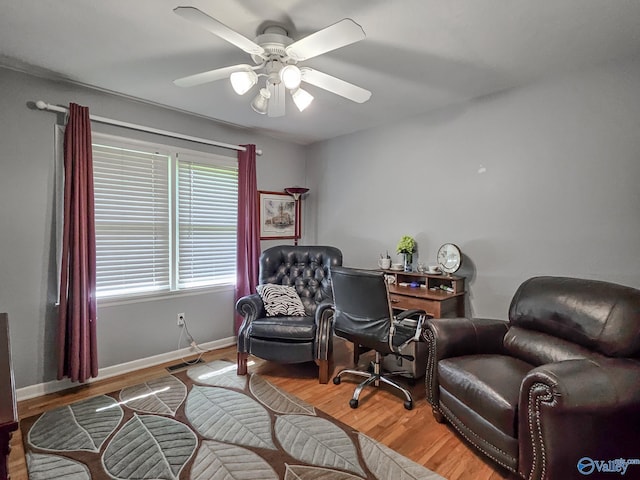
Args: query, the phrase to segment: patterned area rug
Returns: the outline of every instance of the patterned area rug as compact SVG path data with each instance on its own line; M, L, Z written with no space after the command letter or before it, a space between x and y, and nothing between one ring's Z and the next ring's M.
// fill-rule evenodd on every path
M365 435L357 432L255 374L244 377L236 376L234 363L215 361L110 394L80 401L21 421L30 480L61 479L69 480L100 479L174 479L293 480L418 479L437 480L443 478Z

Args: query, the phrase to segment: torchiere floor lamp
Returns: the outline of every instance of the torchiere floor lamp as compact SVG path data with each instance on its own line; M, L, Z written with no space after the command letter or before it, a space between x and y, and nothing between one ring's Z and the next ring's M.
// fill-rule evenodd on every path
M290 195L293 196L295 204L296 220L294 239L294 245L298 245L298 240L301 236L301 211L300 202L302 195L306 194L310 189L303 187L285 187L285 192Z

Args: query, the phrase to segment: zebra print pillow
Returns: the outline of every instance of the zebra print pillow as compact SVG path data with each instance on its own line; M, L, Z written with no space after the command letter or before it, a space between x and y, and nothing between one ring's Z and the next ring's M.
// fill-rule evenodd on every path
M263 301L268 317L284 315L285 316L306 316L304 307L298 295L293 287L273 284L265 284L257 286L257 290Z

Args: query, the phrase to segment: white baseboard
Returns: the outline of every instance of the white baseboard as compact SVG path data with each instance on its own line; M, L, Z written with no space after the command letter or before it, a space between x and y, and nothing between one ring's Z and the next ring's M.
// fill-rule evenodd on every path
M124 363L99 369L98 376L90 379L85 383L90 383L137 370L183 358L198 353L191 347L190 347ZM56 380L20 388L16 389L16 397L17 401L24 400L79 386L78 382L73 382L68 379ZM236 337L230 337L197 345L204 350L210 350L222 348L236 344L237 340Z

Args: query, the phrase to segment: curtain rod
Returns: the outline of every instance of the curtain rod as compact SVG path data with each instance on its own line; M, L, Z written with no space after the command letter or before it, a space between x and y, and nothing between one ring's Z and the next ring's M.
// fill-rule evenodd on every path
M246 148L242 146L224 143L202 138L154 128L107 118L90 114L90 119L94 122L122 127L140 131L194 142L214 146L240 151L246 151ZM70 112L67 108L53 105L40 100L35 102L36 107L41 110L51 111L61 113L66 113ZM262 150L256 149L256 155L262 155Z

